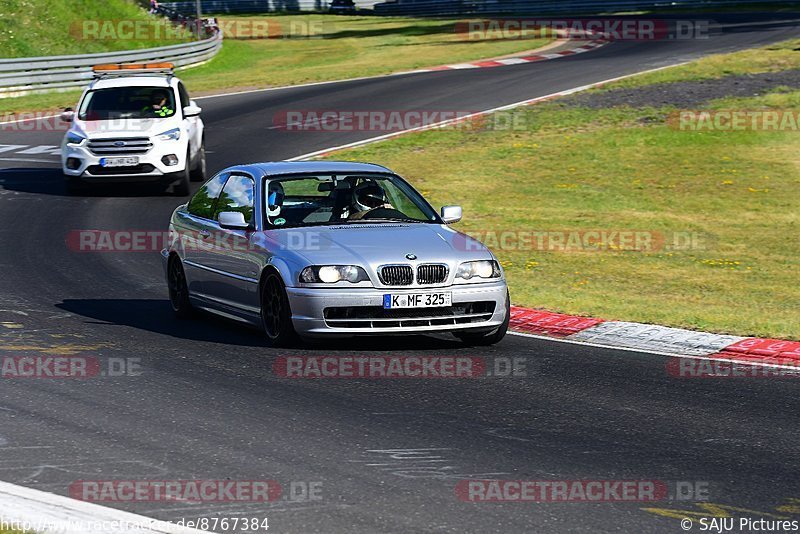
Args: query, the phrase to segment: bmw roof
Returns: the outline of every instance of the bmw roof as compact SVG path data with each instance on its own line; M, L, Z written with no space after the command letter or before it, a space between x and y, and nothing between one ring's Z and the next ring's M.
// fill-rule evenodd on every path
M266 162L238 165L225 169L233 172L237 170L260 176L270 176L299 173L395 173L387 168L376 164L340 161L279 161L275 162Z

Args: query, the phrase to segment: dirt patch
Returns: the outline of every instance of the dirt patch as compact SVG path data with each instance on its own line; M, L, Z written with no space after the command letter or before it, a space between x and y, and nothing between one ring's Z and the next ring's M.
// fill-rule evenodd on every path
M634 88L624 88L607 91L577 94L560 100L565 106L598 109L621 106L626 106L635 108L672 106L684 109L694 108L706 104L712 100L729 97L757 97L781 87L800 89L800 70L790 70L779 72L728 76L718 79L664 83Z

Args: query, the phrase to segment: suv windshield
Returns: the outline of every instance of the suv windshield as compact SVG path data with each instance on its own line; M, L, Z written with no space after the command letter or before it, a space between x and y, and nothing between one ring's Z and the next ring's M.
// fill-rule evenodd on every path
M84 120L107 120L123 118L132 118L136 119L149 118L167 118L175 115L176 107L173 89L166 87L141 87L124 87L101 89L90 91L83 100L79 111L79 119Z
M348 174L297 176L269 179L266 186L266 219L270 227L296 227L333 224L357 224L363 221L374 223L393 222L438 223L439 219L434 209L407 183L396 175Z

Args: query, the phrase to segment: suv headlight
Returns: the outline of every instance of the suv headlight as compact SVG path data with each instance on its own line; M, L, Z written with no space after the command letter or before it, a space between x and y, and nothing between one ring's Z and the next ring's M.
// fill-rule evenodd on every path
M501 277L501 270L498 263L493 260L483 260L479 261L473 261L461 263L457 269L455 277L460 279L469 280L475 277L484 279L499 278Z
M86 137L74 131L69 131L66 135L66 140L67 144L72 145L80 145L86 138Z
M156 138L160 140L179 140L181 133L180 128L174 128L156 135Z
M300 282L305 283L335 283L341 281L347 281L353 283L370 280L363 268L351 265L330 265L328 266L311 266L304 268L300 275Z

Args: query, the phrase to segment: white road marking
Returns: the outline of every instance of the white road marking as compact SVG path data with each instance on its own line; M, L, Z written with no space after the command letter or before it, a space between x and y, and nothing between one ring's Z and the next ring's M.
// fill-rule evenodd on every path
M70 532L66 528L70 523L74 526L82 525L83 529L70 531L81 534L133 533L148 534L198 534L206 531L185 527L106 507L0 481L0 509L5 522L26 521L39 526L36 531L40 534L52 534Z
M61 148L53 145L39 145L33 147L22 150L16 152L17 154L36 155L46 154L59 155L61 154Z
M30 146L30 145L3 144L2 144L0 144L0 153L9 152L15 152L20 149L24 149Z
M50 160L31 158L4 158L0 157L0 161L19 162L25 162L48 163L58 163L58 160Z

